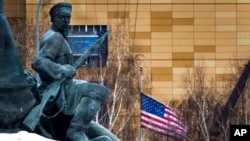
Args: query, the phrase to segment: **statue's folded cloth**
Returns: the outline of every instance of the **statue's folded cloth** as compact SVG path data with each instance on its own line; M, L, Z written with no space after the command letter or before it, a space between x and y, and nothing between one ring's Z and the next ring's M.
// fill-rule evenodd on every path
M27 114L32 108L35 103L35 99L25 79L24 71L18 51L16 43L9 24L4 14L3 4L3 0L0 0L0 57L0 70L1 68L0 75L0 128L14 128L12 123L17 122Z

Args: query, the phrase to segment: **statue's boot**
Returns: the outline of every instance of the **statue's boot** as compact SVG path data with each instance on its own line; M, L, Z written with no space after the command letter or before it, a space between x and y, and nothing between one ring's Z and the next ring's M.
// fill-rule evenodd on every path
M101 104L101 102L92 98L86 97L82 99L76 110L76 112L72 120L71 121L70 126L68 130L66 135L67 141L88 141L88 139L86 135L86 131L87 131L90 125L90 123L92 119L95 115Z
M88 97L84 97L79 104L74 115L73 119L72 119L68 130L66 134L66 140L69 141L89 141L87 136L86 133L86 132L90 126L91 122L95 115L97 111L107 98L107 97L109 93L108 89L104 88L106 89L101 90L97 89L93 91L95 92L91 92L88 94L93 95L100 96L100 98L96 98L96 99Z
M120 139L109 130L100 124L96 122L92 121L89 128L87 133L88 135L91 139L91 141L103 141L101 140L106 141L107 139L107 141L111 140L109 141L120 141Z
M113 140L109 137L105 135L101 136L100 136L90 140L91 141L111 141Z

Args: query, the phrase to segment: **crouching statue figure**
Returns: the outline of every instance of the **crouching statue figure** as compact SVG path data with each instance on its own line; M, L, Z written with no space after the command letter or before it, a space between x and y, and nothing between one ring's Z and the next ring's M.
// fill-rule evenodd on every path
M9 129L20 128L31 132L35 132L47 137L58 140L75 141L120 141L117 137L108 130L93 120L96 113L99 108L107 99L109 95L109 89L103 85L87 82L83 80L77 80L73 79L77 69L82 62L102 43L108 32L99 39L94 46L89 49L81 58L74 62L72 53L66 38L71 16L72 4L64 2L55 4L49 11L52 24L50 28L42 37L39 51L32 61L32 67L39 75L41 79L41 84L37 88L36 80L31 73L23 70L14 39L3 11L3 0L0 0L0 49L0 76L0 105L5 104L4 106L0 106L0 128ZM7 106L12 108L2 108Z

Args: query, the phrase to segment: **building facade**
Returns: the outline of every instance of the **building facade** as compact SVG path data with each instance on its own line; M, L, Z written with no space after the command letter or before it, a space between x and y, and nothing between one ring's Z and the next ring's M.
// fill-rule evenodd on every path
M53 4L64 1L72 3L73 7L71 25L80 26L106 25L107 27L112 29L112 35L116 32L121 32L113 25L117 25L124 30L124 39L123 48L129 48L133 45L134 49L129 51L132 53L141 54L140 61L144 73L143 78L148 81L143 86L143 91L148 95L166 104L173 100L181 100L187 91L183 88L183 75L188 74L187 70L191 70L191 74L194 68L200 67L204 68L204 72L209 84L213 79L215 87L221 87L220 82L230 80L231 73L235 66L232 66L232 61L241 61L240 68L243 68L250 55L250 0L43 0L43 4L41 8L40 17L41 28L47 28L49 21L48 11ZM37 0L5 0L5 10L8 18L25 18L28 29L35 29L35 19L37 4ZM31 56L35 54L35 47L30 47ZM30 65L31 57L27 61L27 68ZM113 47L110 43L108 49Z

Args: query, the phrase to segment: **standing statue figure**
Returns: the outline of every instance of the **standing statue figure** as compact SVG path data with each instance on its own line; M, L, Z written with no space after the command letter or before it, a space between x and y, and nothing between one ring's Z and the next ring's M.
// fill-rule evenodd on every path
M66 141L115 141L119 139L105 128L93 121L92 121L97 111L103 103L107 100L109 93L109 89L102 85L96 83L92 83L81 80L77 80L73 79L77 69L73 65L73 56L70 48L68 43L66 39L71 16L72 8L72 4L65 2L61 2L56 4L51 8L49 12L51 19L52 24L50 29L43 35L41 42L39 51L32 61L32 67L39 75L41 79L41 86L39 87L45 88L49 87L52 83L61 79L65 77L66 79L62 84L58 95L54 101L49 104L53 106L46 106L52 108L47 108L45 112L49 115L56 113L60 110L60 115L57 116L63 115L71 117L69 125L66 132ZM99 135L104 133L104 135Z

